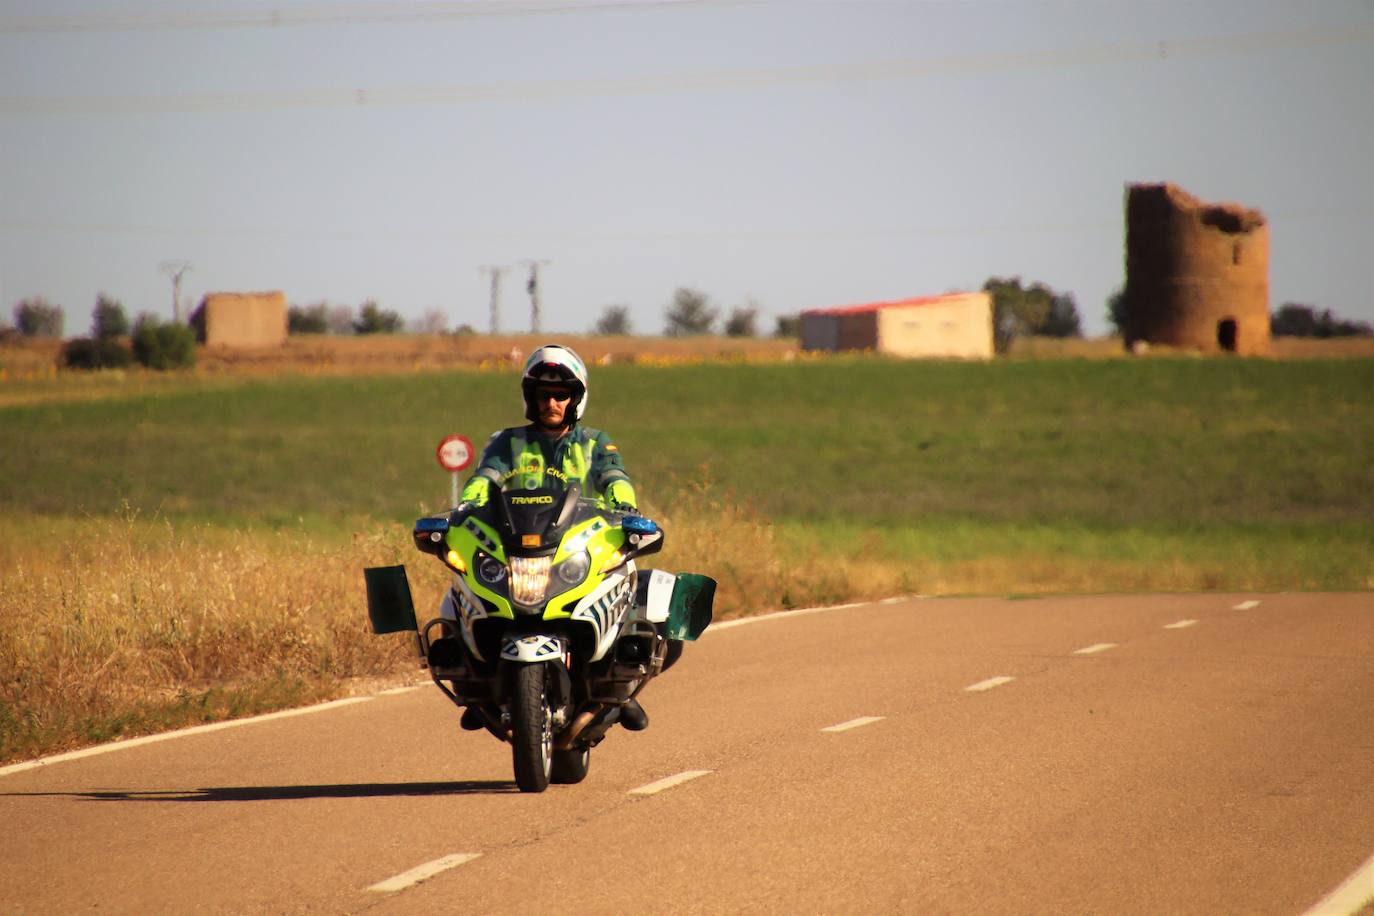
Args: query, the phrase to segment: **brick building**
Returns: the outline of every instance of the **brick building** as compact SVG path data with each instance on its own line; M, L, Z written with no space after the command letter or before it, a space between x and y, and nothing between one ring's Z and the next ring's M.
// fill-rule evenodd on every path
M1126 278L1123 331L1126 346L1133 349L1138 342L1167 345L1209 353L1232 352L1248 356L1270 353L1269 276L1269 232L1263 213L1235 204L1206 204L1172 184L1131 184L1126 193Z

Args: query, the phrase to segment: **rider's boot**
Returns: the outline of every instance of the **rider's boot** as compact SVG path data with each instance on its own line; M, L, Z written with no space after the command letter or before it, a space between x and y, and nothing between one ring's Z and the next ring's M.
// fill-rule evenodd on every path
M481 730L487 727L487 722L485 717L476 706L469 706L465 708L460 721L461 728L468 731L476 731Z
M648 715L637 700L631 699L620 708L619 722L629 731L641 731L648 727L649 721Z

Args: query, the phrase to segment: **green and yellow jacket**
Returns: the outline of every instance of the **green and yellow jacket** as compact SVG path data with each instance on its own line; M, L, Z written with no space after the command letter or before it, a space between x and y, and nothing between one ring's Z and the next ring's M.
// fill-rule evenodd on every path
M633 507L637 506L635 493L616 446L606 433L578 424L558 439L553 439L535 424L498 431L488 440L477 468L462 494L463 501L478 505L485 505L492 487L498 490L537 489L566 489L570 483L577 482L586 496L611 504Z

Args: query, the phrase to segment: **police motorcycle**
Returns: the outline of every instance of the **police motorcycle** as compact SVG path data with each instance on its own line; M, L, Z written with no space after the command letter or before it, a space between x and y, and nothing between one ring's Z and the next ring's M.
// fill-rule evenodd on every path
M482 507L463 505L444 516L420 518L412 533L416 548L441 560L456 575L436 618L418 627L403 566L365 569L370 620L375 633L413 631L420 662L442 693L464 710L463 727L487 732L510 745L515 779L522 792L543 792L549 784L580 783L588 773L591 753L645 686L680 657L684 640L695 640L710 623L716 583L707 576L638 570L635 560L661 550L665 531L652 520L633 512L616 511L583 496L574 482L568 488L498 492Z

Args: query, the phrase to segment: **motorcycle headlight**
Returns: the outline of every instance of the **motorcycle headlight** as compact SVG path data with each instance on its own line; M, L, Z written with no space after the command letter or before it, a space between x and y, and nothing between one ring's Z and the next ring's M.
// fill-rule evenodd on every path
M506 575L505 566L493 558L485 556L476 563L478 577L489 585L498 585L503 581Z
M590 556L585 550L567 558L556 567L558 578L565 584L569 586L577 585L585 579L590 565Z
M543 601L548 586L552 562L552 556L510 558L510 597L518 604L529 606L536 605Z

